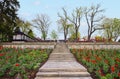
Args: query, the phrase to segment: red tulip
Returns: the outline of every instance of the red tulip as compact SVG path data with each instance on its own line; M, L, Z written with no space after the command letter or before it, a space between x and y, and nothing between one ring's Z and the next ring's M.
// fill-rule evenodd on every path
M96 60L91 60L91 61L94 65L96 62Z
M115 64L115 67L118 67L118 64Z
M104 60L104 61L107 65L109 63L108 60Z
M96 57L96 60L100 61L102 59L100 57Z
M118 58L114 59L118 62L120 62L120 58Z
M0 56L4 56L4 54L0 54Z
M111 66L111 71L114 72L115 71L115 67L113 66Z
M120 71L118 74L119 78L120 76Z
M2 48L4 47L0 46L0 50L4 49Z
M105 76L105 74L101 73L101 76Z
M16 66L20 66L17 62L15 65Z

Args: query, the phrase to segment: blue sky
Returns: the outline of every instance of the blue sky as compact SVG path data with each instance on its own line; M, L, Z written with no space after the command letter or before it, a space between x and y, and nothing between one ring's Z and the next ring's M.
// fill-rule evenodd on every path
M119 9L120 5L120 0L19 0L21 8L20 6L20 8L18 12L19 17L25 20L29 20L30 21L35 18L36 15L39 14L47 14L49 16L52 23L51 22L49 33L49 35L52 29L56 29L55 30L57 29L57 26L56 22L59 18L57 14L58 12L62 14L62 9L60 8L64 7L66 8L66 9L69 13L73 11L73 9L77 8L75 7L81 7L79 6L83 7L87 6L88 7L92 5L92 4L96 5L97 4L101 4L101 8L104 9L105 9L104 15L107 17L112 18L120 18L120 7ZM87 27L85 19L84 18L81 24L80 30L81 36L86 36L87 34ZM40 33L38 31L34 30L34 32L36 35L40 37ZM60 35L59 38L63 38L63 35L62 34L58 34ZM50 38L50 35L49 36L48 34L48 38Z

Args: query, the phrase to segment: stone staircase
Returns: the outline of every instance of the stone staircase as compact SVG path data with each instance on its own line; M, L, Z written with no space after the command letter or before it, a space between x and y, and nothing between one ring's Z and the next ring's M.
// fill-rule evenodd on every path
M38 73L36 74L36 78L34 79L92 79L90 75L87 71L87 69L77 62L74 57L70 52L66 45L64 44L66 43L58 43L56 46L56 47L51 54L47 62L40 68Z

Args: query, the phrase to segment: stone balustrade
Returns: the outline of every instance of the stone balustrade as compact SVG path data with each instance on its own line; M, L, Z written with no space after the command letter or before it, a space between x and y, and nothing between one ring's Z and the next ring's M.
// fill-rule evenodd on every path
M14 48L12 47L21 48L37 48L46 49L44 48L53 49L55 47L56 43L54 42L28 42L26 43L1 43L0 45L4 47L9 47Z
M120 49L120 43L66 43L68 46L68 48L72 48L81 49L87 49L85 48L90 49Z
M73 48L80 49L81 47L81 49L85 48L90 49L120 49L120 43L88 43L90 42L86 43L73 43L71 42L67 43L69 42L65 43L68 45L68 48ZM24 42L22 43L0 43L1 46L6 47L12 47L27 48L43 48L41 49L48 48L53 49L55 47L56 43L57 42L25 42L27 43Z

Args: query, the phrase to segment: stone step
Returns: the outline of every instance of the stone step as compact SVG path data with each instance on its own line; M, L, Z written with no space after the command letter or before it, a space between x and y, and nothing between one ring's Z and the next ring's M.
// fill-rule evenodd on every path
M76 60L74 58L70 58L66 57L67 58L61 57L52 57L48 59L51 60Z
M87 70L85 69L80 69L76 68L75 70L75 68L71 69L63 68L41 68L40 67L39 72L59 72L57 71L62 72L87 72Z
M34 79L93 79L90 77L37 77Z
M39 72L35 75L38 77L90 77L90 74L87 72Z
M65 44L66 43L58 43L53 51L50 56L47 62L41 67L36 75L36 78L34 79L93 79L89 76L91 75L88 73L86 68L77 62L73 55L74 54L71 54L69 50Z
M52 54L51 53L50 58L69 58L67 57L71 58L74 58L74 56L68 53L63 54L61 53L56 53L58 54L54 53L56 54Z
M64 60L57 60L51 59L48 61L53 62L74 62L75 60L76 59Z

